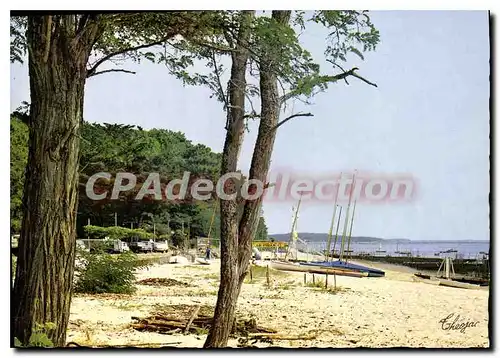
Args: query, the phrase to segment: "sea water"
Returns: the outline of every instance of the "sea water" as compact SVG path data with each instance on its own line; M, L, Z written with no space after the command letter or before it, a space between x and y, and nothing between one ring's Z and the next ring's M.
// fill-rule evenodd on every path
M401 256L395 252L409 252L411 256L430 257L438 257L446 255L458 258L473 259L482 257L481 252L489 253L490 248L489 241L414 241L402 243L388 241L386 242L351 242L350 247L352 251L352 255L363 254L370 254L380 256ZM326 249L326 242L309 242L308 246L310 250L321 252ZM454 250L458 251L448 254L443 254L443 251ZM341 246L337 242L336 253ZM333 242L330 247L333 249ZM344 248L347 250L347 243Z

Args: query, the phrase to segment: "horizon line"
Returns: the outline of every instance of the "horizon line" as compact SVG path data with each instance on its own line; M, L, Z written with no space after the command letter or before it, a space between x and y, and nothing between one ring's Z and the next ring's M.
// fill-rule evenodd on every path
M446 239L442 240L436 239L420 239L398 238L383 238L375 236L358 235L356 236L352 235L351 238L369 238L383 240L398 240L421 241L444 241L442 242L449 241L466 241L485 242L489 242L492 240L488 239ZM324 232L296 232L300 235L301 234L310 234L327 235L328 237L328 233ZM270 237L274 235L289 235L292 233L288 232L284 232L286 233L278 233L268 234L269 238Z

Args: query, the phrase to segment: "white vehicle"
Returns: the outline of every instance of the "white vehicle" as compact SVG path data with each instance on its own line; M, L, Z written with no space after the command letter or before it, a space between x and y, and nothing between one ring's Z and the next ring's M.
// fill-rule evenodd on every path
M85 251L89 251L88 247L85 244L83 240L76 240L76 247Z
M152 241L132 240L129 244L130 249L134 252L137 253L144 253L153 252L154 248L153 242Z
M119 240L115 240L113 244L113 251L119 253L131 251L127 243Z
M158 241L153 243L153 250L156 252L164 252L162 253L168 252L169 248L168 243L165 241Z
M120 240L112 240L107 237L104 239L85 239L77 240L77 246L87 251L94 252L96 247L99 247L104 250L111 253L120 253L130 251L130 249L127 243Z

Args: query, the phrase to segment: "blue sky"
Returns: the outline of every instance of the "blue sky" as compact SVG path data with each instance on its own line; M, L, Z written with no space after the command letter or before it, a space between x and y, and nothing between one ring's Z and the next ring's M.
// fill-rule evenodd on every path
M355 169L386 174L409 173L419 180L419 196L414 202L397 204L357 204L353 236L374 236L388 238L406 238L418 240L489 239L489 45L487 12L431 11L377 11L371 13L372 20L380 32L381 42L375 52L366 54L364 62L353 57L345 67L360 67L359 73L379 85L376 89L352 78L347 85L340 82L315 98L314 105L307 107L297 102L292 110L313 112L314 117L293 120L279 129L272 160L272 168L288 167L295 171L336 173ZM224 115L220 104L209 98L208 89L184 87L160 65L144 64L123 64L125 68L137 71L136 75L113 73L89 79L86 89L84 117L86 121L136 124L146 128L163 128L184 132L191 141L208 145L215 151L221 151L224 139ZM333 205L303 203L297 231L328 232ZM266 203L263 208L270 233L288 232L291 225L291 203ZM15 109L21 101L29 99L29 84L26 66L11 65L11 109ZM324 43L324 32L309 31L302 37L303 45L320 59ZM255 141L257 123L253 123L245 141L240 166L244 170L248 170Z

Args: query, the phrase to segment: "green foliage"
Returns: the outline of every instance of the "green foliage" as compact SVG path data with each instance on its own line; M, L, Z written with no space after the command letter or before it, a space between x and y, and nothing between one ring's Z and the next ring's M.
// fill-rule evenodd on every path
M17 117L11 115L10 124L11 156L10 157L10 191L11 199L10 203L11 215L11 234L18 233L20 230L22 214L22 201L24 180L28 154L28 150L27 146L29 131L27 125Z
M191 237L210 235L214 239L220 239L220 216L217 212L211 231L209 230L215 201L189 202L152 201L147 194L140 202L134 199L148 173L155 172L159 173L163 191L167 182L174 178L181 178L184 171L189 171L193 177L204 177L216 181L219 177L221 156L202 144L194 145L182 133L161 129L143 130L134 126L115 124L94 124L84 123L82 131L79 204L77 218L77 232L79 237L88 237L84 228L90 219L92 225L107 228L89 233L94 238L108 237L121 239L128 234L148 239L153 232L153 221L157 235L162 235L162 239L169 239L172 230L180 230L184 221L186 233L189 227ZM20 118L23 113L17 112L11 118L11 228L14 233L19 231L22 215L22 200L24 173L27 160L28 144L28 128ZM138 173L138 183L137 188L126 193L121 193L119 200L112 201L108 199L97 202L89 199L85 192L85 184L90 176L102 171L111 173L113 177L120 171ZM123 228L112 229L116 212L119 226L129 226L130 222L144 231L138 232ZM101 185L111 194L113 182L98 181L96 186Z
M153 234L146 231L142 229L132 229L121 227L114 226L110 227L102 227L96 226L88 225L84 227L85 232L90 238L97 239L103 239L108 236L110 240L121 240L132 237L140 239L146 239L153 238Z
M144 130L131 126L106 124L102 125L85 123L83 129L83 137L81 153L81 184L85 183L91 175L101 171L110 172L114 178L110 181L99 180L96 184L111 193L116 172L130 172L138 174L138 181L135 189L120 194L119 199L112 201L108 199L96 202L86 197L85 186L81 185L78 224L79 236L85 235L82 229L90 217L92 224L100 226L114 226L114 213L117 213L118 223L124 226L131 222L149 232L153 232L153 221L155 225L156 233L160 235L170 235L172 230L180 229L183 223L190 222L191 236L203 236L208 232L212 202L172 202L152 200L151 196L147 195L140 201L134 200L148 173L160 173L161 189L163 193L167 182L175 178L181 178L185 170L189 171L192 178L203 177L217 181L219 174L221 156L203 145L194 145L181 133L161 129Z
M195 40L222 31L220 18L226 13L222 11L169 11L160 13L146 12L127 13L83 14L66 15L58 14L52 15L52 24L68 23L75 24L74 31L69 25L67 36L72 37L78 37L79 33L90 21L96 22L102 32L93 46L91 60L89 61L90 75L95 75L97 70L93 66L101 63L101 59L128 60L139 62L143 59L155 62L155 57L165 52L167 45L166 41L171 39L180 34L183 38ZM11 16L10 27L11 40L10 45L10 54L11 62L23 62L26 56L27 44L26 32L27 24L27 16Z
M23 63L26 54L27 48L25 31L24 30L26 26L27 22L26 17L12 16L10 24L10 62L12 63L16 62Z
M185 38L194 40L220 31L219 27L221 12L213 11L169 11L157 13L150 12L101 15L101 20L105 26L105 31L95 45L93 50L103 55L107 55L124 52L122 59L131 59L138 62L144 59L157 63L156 57L164 53L166 42L176 35L181 35ZM149 44L156 44L157 48L151 47L143 51L134 49L139 46L145 47Z
M176 230L172 236L172 244L176 247L180 248L185 246L186 240L187 238L185 234L182 230Z
M302 98L309 99L319 92L325 91L330 83L338 82L335 77L322 71L319 64L314 61L310 52L303 48L299 41L299 33L291 27L278 24L270 18L261 19L257 26L257 38L256 43L262 46L261 51L272 58L276 58L277 63L276 70L281 82L288 86L288 92L283 94L283 99ZM331 11L319 10L311 12L294 11L291 23L297 25L301 31L307 31L307 27L315 24L319 24L328 30L324 52L325 60L333 65L333 69L337 74L344 72L338 61L346 62L348 54L352 53L364 60L362 52L374 50L379 40L379 34L372 23L368 15L368 11ZM306 22L312 24L306 26Z
M342 11L330 11L321 10L314 13L311 20L324 26L330 30L328 37L328 44L325 50L325 56L335 61L338 59L346 63L346 57L348 53L353 53L361 59L364 59L362 52L373 51L380 40L379 32L372 23L367 11L356 11L352 10Z
M159 235L158 238L158 239L162 240L166 240L164 241L171 239L172 235L170 234L161 234L163 235Z
M371 21L367 11L316 10L318 11L292 11L291 24L281 24L267 14L254 17L250 26L252 32L250 41L246 46L250 51L249 73L257 78L260 68L260 59L264 56L271 59L274 68L268 70L275 72L280 81L283 101L293 98L308 100L317 93L326 90L329 84L339 81L336 75L346 72L339 63L348 61L350 53L364 60L363 52L373 51L380 40L379 33ZM218 14L225 34L214 33L210 41L179 41L168 54L159 57L157 61L165 63L169 71L186 85L204 85L212 91L211 97L215 97L227 107L227 90L220 80L224 77L225 69L220 62L221 57L231 54L237 41L239 11ZM307 49L303 47L299 39L300 34L311 28L318 29L318 25L325 28L328 33L325 40L324 59L332 65L333 70L323 71ZM260 95L257 88L249 84L247 88L248 99ZM192 67L201 62L208 71L193 72Z
M36 323L29 340L29 342L27 345L23 345L21 341L16 337L14 339L14 347L25 348L33 347L42 348L53 348L54 344L47 335L49 331L56 328L56 324L52 322L48 322L43 324Z
M268 232L264 217L262 216L261 216L259 221L254 241L267 241L268 239Z
M313 281L310 281L306 282L305 286L307 287L316 288L324 288L325 286L325 281L322 279L317 279Z
M80 293L88 293L92 294L107 293L117 293L130 294L134 293L136 289L134 285L135 279L135 270L145 263L139 263L137 256L130 252L127 252L116 255L101 253L97 254L81 253L83 259L85 264L76 268L77 275L74 291Z

